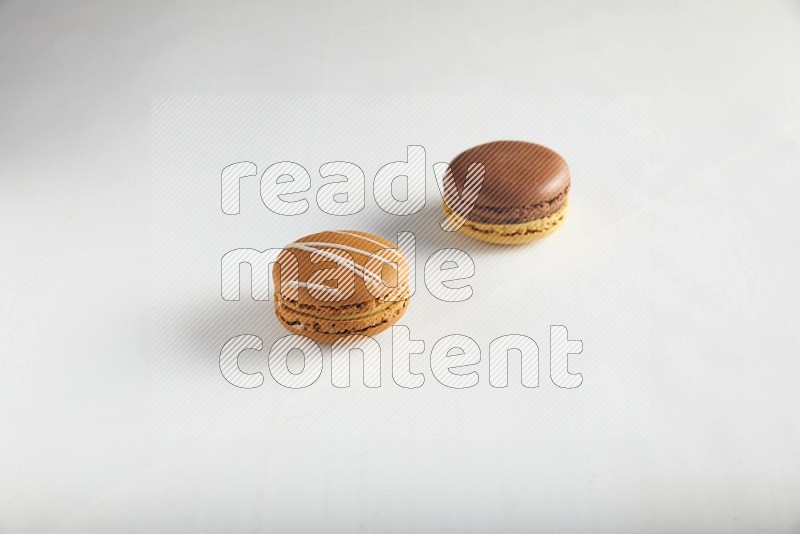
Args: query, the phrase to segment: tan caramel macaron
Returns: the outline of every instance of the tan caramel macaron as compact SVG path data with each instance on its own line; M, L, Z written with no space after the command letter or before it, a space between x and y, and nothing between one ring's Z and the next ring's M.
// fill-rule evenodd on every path
M566 216L568 195L570 187L570 174L566 161L552 149L532 143L520 141L497 141L473 147L458 155L450 164L453 179L445 182L445 212L449 215L453 213L464 218L460 231L479 240L500 244L520 244L529 242L548 234L561 224ZM457 199L464 188L472 163L481 163L484 167L484 179L473 208L467 213L459 213L459 203L450 199Z
M350 335L372 335L387 329L404 314L410 297L408 261L399 249L392 243L372 234L356 231L326 231L304 237L284 247L273 270L275 313L282 325L292 333L304 335L318 342L331 342Z

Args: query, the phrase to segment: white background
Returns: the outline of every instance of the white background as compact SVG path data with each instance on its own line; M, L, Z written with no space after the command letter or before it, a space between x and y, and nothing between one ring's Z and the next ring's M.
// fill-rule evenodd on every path
M331 5L31 3L0 3L0 241L5 248L0 285L0 531L490 531L796 531L800 526L800 436L797 384L800 379L796 242L800 142L800 6L792 2L692 3L450 3ZM476 252L475 298L487 298L496 269L538 269L551 275L545 285L530 284L543 303L527 325L502 310L442 307L434 317L431 298L422 287L404 320L429 349L442 334L470 333L484 350L493 336L527 332L546 349L548 324L562 322L585 347L575 361L586 383L574 391L560 391L542 376L540 389L489 388L485 352L479 386L456 392L437 384L427 369L424 387L407 392L386 381L380 390L335 390L324 377L303 395L268 382L256 391L237 391L212 370L219 337L241 333L274 336L268 303L219 303L214 270L225 246L278 246L331 220L308 214L274 234L260 232L267 210L249 195L235 224L205 212L222 166L246 158L263 168L280 157L305 163L312 172L330 158L362 162L369 179L380 164L402 158L404 144L423 143L431 163L448 160L460 149L507 134L531 136L564 152L573 166L575 198L568 224L547 240L503 258L460 237L446 245ZM322 151L326 131L286 138L277 157L257 139L242 135L241 155L209 151L233 142L233 128L198 140L198 155L174 173L178 184L197 167L189 197L205 227L186 229L186 253L199 266L177 286L165 285L159 243L174 237L175 224L161 232L158 188L151 189L151 96L158 94L274 94L415 94L409 100L452 115L473 95L478 115L453 126L414 116L399 129L336 139L339 150ZM163 332L173 332L177 384L172 403L165 394ZM365 215L351 224L389 236L402 226ZM410 226L436 224L435 190L429 190L429 206ZM401 99L388 96L376 113L396 113ZM161 287L172 287L168 313L158 307ZM571 99L593 103L579 121ZM205 251L198 229L215 233ZM266 372L263 358L251 357L246 364ZM538 115L549 119L529 126L524 119ZM252 131L277 136L266 123ZM498 120L514 108L520 115Z
M153 428L158 435L199 437L444 439L471 438L510 440L547 437L598 438L640 435L649 430L650 366L640 355L649 351L652 280L648 106L643 98L619 97L395 96L157 97L153 103L152 274ZM336 389L331 384L329 363L319 384L307 391L285 390L271 378L259 391L239 391L220 376L220 350L229 339L242 334L260 335L267 350L243 355L240 365L246 372L267 372L268 349L286 332L273 315L273 303L250 300L250 266L242 270L241 301L232 302L221 299L221 257L233 249L274 249L322 229L362 229L395 241L399 231L415 233L416 292L402 323L425 345L426 355L413 358L411 370L429 375L419 392L403 391L392 379L391 332L378 336L384 357L382 391ZM441 229L442 201L431 167L436 161L450 161L459 151L488 138L533 139L559 149L569 159L576 186L572 188L570 223L553 237L525 247L493 247ZM260 174L240 181L240 214L226 216L219 205L221 168L248 156L263 172L273 161L297 161L313 173L311 191L289 197L310 199L308 212L290 217L271 213L260 199ZM375 201L373 180L380 167L396 159L405 159L408 144L425 146L428 175L426 206L421 212L401 217L384 212ZM473 391L451 391L433 378L428 355L438 340L452 334L471 336L485 354L475 369L484 378ZM536 340L542 351L540 391L521 387L518 356L512 359L509 391L490 388L488 348L493 338L519 333ZM321 164L338 159L356 162L367 176L364 209L350 216L324 214L317 203ZM436 251L454 247L470 255L476 272L469 280L473 295L465 302L445 302L433 296L435 276L425 276L426 264ZM568 326L574 339L585 340L588 358L576 356L570 369L587 374L587 384L578 391L562 391L549 380L550 324ZM353 362L351 384L363 384L360 359ZM255 271L256 283L263 286L264 272ZM289 360L302 369L302 357Z

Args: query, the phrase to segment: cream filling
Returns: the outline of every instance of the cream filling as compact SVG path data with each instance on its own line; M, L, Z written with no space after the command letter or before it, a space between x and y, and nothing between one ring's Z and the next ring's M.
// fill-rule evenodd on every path
M539 233L543 233L551 229L556 224L563 220L567 210L568 202L565 202L557 211L545 217L524 222L507 224L499 223L485 223L468 219L467 218L463 226L476 232L487 234L506 236L514 236L522 234ZM446 205L444 205L445 214L448 215L453 211Z
M383 303L377 307L366 311L354 314L333 316L309 313L305 311L296 310L286 306L282 302L278 303L281 307L285 307L293 312L313 318L334 321L343 321L356 320L378 314L401 301L389 301Z

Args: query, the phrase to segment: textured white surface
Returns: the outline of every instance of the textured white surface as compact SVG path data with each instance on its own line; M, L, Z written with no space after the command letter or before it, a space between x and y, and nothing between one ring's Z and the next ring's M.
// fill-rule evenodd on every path
M646 99L626 97L531 97L487 97L430 96L420 97L158 97L153 110L152 264L154 411L157 433L172 436L348 438L503 438L640 436L649 430L649 365L640 355L649 350L651 317L649 116ZM419 391L401 390L391 378L391 332L379 336L384 358L382 391L339 391L331 386L328 370L310 392L284 391L271 379L260 391L238 392L219 376L218 353L226 341L239 334L259 334L267 349L263 354L244 354L240 363L247 372L265 371L266 352L285 331L272 316L272 302L250 302L247 280L239 302L220 299L220 258L230 250L245 247L261 250L281 247L304 235L336 227L365 230L395 241L399 231L414 232L417 290L401 323L410 328L412 338L425 341L426 356L414 356L411 370L428 375ZM569 159L574 177L569 224L549 238L527 247L493 247L441 229L442 201L431 168L435 162L449 159L484 138L529 138L557 148ZM425 146L428 174L426 206L419 214L401 216L385 213L375 202L372 179L383 165L405 157L408 143ZM490 387L488 349L491 340L507 334L525 334L538 342L544 379L539 390L521 388L518 361L512 363L513 388L503 392ZM358 163L367 176L366 207L358 213L344 217L324 214L313 200L322 181L315 170L334 157ZM286 159L300 162L313 173L311 191L293 196L311 198L308 212L287 218L268 211L259 198L259 177L270 163ZM481 363L476 369L484 378L473 391L451 391L437 382L427 360L436 341L451 334L469 335L482 349ZM447 303L431 294L435 276L425 266L437 251L454 247L468 253L475 265L470 299ZM563 391L549 381L549 325L566 325L590 350L573 358L571 370L585 373L588 383L578 391ZM219 175L223 167L244 156L258 163L260 174L241 180L241 213L229 216L221 213Z
M649 5L638 2L462 3L273 5L151 2L134 4L9 2L0 4L0 237L6 251L0 266L0 531L444 531L797 531L800 526L800 413L797 409L800 347L796 241L800 195L800 6L795 2L719 2ZM604 221L605 207L628 197L603 196L604 184L588 177L613 175L620 158L591 157L576 143L575 157L587 196L561 231L523 255L545 254L555 274L579 280L529 332L544 349L550 322L562 321L585 346L576 362L586 382L576 390L560 392L541 374L539 390L491 389L485 353L478 387L458 392L436 384L428 368L422 389L334 390L326 376L306 392L280 391L270 379L258 390L241 392L224 383L218 369L184 379L169 411L154 371L167 359L151 350L151 268L159 265L150 225L156 214L150 186L150 103L153 94L516 94L507 100L581 94L642 95L651 113L641 121L649 162L638 198L649 225L623 227L615 251L631 240L647 247L638 288L650 294L645 306L628 287L594 284L636 267L589 248L583 264L565 244L584 235L580 221ZM452 132L442 123L429 143L376 129L365 141L372 165L400 157L403 143L421 142L436 161L523 123L494 123L489 115L480 129ZM410 309L407 323L429 352L435 339L449 333L471 333L484 351L494 334L525 333L490 307L485 318L465 313L458 331L440 333L433 321L452 313L450 303L434 316ZM241 303L176 348L176 369L185 369L187 355L217 346L216 333L270 334L249 313L266 306ZM208 279L171 288L186 299L174 319L201 318L221 249L207 251L192 240ZM475 298L482 296L495 261L480 251L476 260ZM350 154L298 154L299 162L347 157L361 163L362 146L350 146ZM249 220L246 232L229 229L232 246L249 246L259 227ZM318 228L310 216L282 231L293 238ZM192 379L211 388L199 407L190 405ZM545 123L557 145L568 141L569 124ZM531 405L507 404L499 426L490 405L525 397ZM227 419L236 429L219 427L222 407L238 406L247 407ZM199 168L213 175L238 158L220 154L220 163ZM625 335L627 322L651 325L648 334ZM247 421L267 422L280 432L248 431ZM623 153L617 136L604 139L610 155ZM263 169L273 157L244 150ZM511 418L539 424L544 432L512 425ZM603 401L629 399L610 414ZM417 224L437 221L430 205ZM611 294L625 305L615 307L600 298ZM300 135L286 144L309 150ZM264 357L247 362L266 372ZM425 122L412 115L403 128ZM566 312L569 299L584 305ZM618 127L633 122L604 118ZM639 373L619 363L641 364Z

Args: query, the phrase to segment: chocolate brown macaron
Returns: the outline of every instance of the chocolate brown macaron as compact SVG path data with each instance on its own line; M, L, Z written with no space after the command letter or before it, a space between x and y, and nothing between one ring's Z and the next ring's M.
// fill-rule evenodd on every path
M445 212L464 219L460 231L479 240L499 244L518 244L527 243L550 233L565 219L570 182L570 175L566 161L554 151L546 147L532 143L519 141L496 141L472 148L458 155L450 164L453 180L445 180ZM481 163L484 167L483 183L473 207L468 213L459 213L458 206L466 204L455 201L464 190L468 172L472 163Z
M407 309L410 296L409 281L409 264L402 252L392 243L370 233L354 231L326 231L307 236L285 246L273 268L274 297L275 313L282 325L292 333L304 335L318 342L331 342L350 335L372 335L387 329L399 319Z

